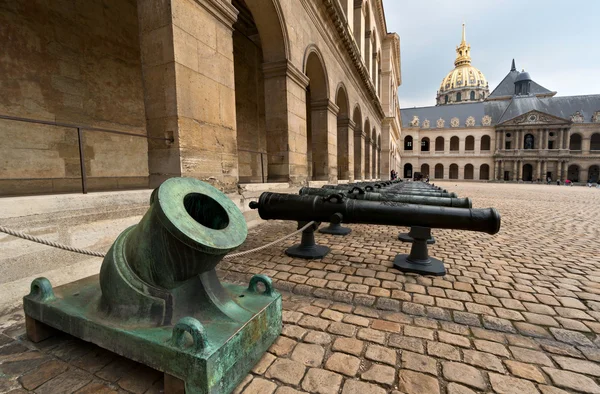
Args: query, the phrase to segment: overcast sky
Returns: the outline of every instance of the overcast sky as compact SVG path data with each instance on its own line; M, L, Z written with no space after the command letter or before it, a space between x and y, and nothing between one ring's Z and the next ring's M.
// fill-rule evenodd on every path
M557 96L592 94L600 94L600 0L383 0L384 4L388 31L400 34L402 83L399 89L400 108L435 105L436 92L443 78L454 68L455 48L460 43L462 23L466 22L466 38L471 47L472 65L481 70L488 80L491 92L508 72L513 58L519 71L523 69L529 72L533 80L550 90L558 92Z

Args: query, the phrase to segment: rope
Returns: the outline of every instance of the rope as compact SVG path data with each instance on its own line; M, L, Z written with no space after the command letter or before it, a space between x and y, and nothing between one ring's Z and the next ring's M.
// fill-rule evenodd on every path
M51 241L21 232L13 230L3 226L0 226L0 232L2 232L13 236L49 246L77 253L99 257L105 257L105 253L72 247L71 246ZM303 231L315 223L312 221L290 234L276 240L265 245L249 250L227 255L222 258L229 259L257 252L279 243Z

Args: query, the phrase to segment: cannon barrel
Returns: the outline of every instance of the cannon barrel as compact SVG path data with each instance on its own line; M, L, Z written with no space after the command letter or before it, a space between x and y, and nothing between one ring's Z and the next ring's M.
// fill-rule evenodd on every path
M343 191L332 189L302 187L299 193L301 195L309 195L326 197L338 193L352 199L376 201L390 201L421 205L430 205L451 207L464 208L472 208L472 203L470 198L429 197L431 196L396 194L391 193L365 192L359 188Z
M415 226L476 231L494 234L499 231L501 220L499 213L494 208L482 209L473 209L418 205L389 201L372 201L349 199L340 194L325 197L317 196L285 194L266 192L261 194L258 202L250 202L250 208L257 209L261 218L266 220L273 219L285 220L329 222L334 214L342 214L344 223L353 223L404 226Z

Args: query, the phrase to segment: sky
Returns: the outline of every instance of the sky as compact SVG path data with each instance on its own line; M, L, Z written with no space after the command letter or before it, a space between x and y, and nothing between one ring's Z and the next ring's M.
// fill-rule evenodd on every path
M435 105L435 96L442 80L454 67L455 49L461 40L462 22L466 23L466 40L471 46L472 65L479 69L488 80L491 92L509 71L513 57L520 72L524 68L537 83L552 91L558 91L557 96L600 94L600 0L427 0L383 0L388 31L398 33L400 37L402 84L398 91L401 108Z

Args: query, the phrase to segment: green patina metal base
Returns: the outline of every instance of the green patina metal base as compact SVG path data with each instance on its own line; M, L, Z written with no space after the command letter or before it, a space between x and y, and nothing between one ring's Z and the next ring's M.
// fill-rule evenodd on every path
M31 293L24 297L24 309L28 319L28 335L35 336L35 323L31 319L95 344L101 347L165 373L184 382L186 393L217 394L230 393L245 376L280 334L282 325L282 310L281 295L274 290L268 277L257 275L252 279L248 288L222 282L224 291L230 298L229 305L218 305L219 309L230 312L224 316L206 312L191 305L187 308L191 313L172 325L149 325L135 320L125 321L121 318L115 318L105 311L102 303L99 279L96 275L52 289L49 280L40 277L31 284ZM258 292L257 285L260 281L265 287L264 292ZM235 312L239 309L246 313Z

